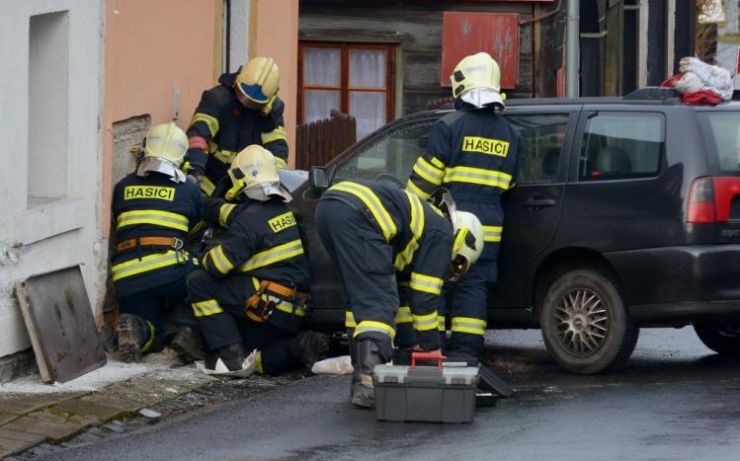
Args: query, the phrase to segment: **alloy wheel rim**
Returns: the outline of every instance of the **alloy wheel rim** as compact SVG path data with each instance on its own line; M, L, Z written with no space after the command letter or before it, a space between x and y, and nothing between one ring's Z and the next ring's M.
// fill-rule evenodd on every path
M555 321L558 333L558 340L561 346L573 355L582 357L591 355L600 349L607 339L609 326L609 317L602 298L595 292L588 289L580 288L569 291L562 297L555 309Z

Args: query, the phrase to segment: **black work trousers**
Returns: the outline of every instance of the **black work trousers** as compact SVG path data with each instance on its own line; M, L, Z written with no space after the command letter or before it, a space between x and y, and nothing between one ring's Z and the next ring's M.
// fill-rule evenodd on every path
M248 354L255 349L259 350L257 372L268 374L276 374L297 368L303 364L294 354L289 354L287 342L296 334L267 323L258 323L247 318L244 310L246 301L256 291L251 277L245 274L237 274L218 279L203 270L197 270L189 276L187 282L195 318L203 334L208 349L214 352L223 347L241 342Z
M369 211L354 206L343 201L330 199L320 201L316 211L316 223L321 240L333 262L342 284L344 296L356 324L354 331L353 341L371 340L378 344L380 357L386 361L390 360L392 353L392 341L395 334L394 321L396 311L399 306L399 297L393 263L393 247L384 240L380 231L374 225Z

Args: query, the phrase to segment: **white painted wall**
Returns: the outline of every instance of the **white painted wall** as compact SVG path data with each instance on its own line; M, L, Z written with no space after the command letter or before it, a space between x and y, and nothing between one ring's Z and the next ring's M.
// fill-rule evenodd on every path
M230 33L230 59L229 72L234 72L247 60L248 56L249 26L250 0L232 0L230 4L231 16Z
M107 256L101 232L101 137L99 119L101 111L102 47L104 20L104 0L1 0L0 5L0 60L3 64L0 80L0 136L3 142L0 172L0 358L30 346L22 319L13 294L14 283L33 275L80 264L92 306L98 307L103 291ZM59 66L59 59L51 59L48 66L30 65L30 16L67 11L67 63ZM45 191L40 191L41 201L28 188L30 150L42 146L33 154L34 174L53 175L53 170L44 172L44 156L49 157L49 165L66 170L66 184L54 186L51 199ZM38 111L39 97L44 92L48 94L41 104L66 104L66 120L46 123ZM49 69L43 79L29 76L29 67ZM47 134L30 124L30 116L49 126ZM36 142L37 137L66 141L50 147L49 142ZM58 40L59 30L45 34ZM59 69L66 69L67 77L55 75ZM32 99L36 109L28 110ZM66 157L66 161L59 162L59 157ZM41 94L37 85L43 85Z

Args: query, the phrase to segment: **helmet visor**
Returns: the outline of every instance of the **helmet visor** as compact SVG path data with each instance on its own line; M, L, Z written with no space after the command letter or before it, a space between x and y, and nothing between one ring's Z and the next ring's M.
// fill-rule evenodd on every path
M255 84L250 85L243 82L240 82L238 85L239 89L243 95L247 97L250 100L262 104L266 103L269 99L264 93L261 85Z

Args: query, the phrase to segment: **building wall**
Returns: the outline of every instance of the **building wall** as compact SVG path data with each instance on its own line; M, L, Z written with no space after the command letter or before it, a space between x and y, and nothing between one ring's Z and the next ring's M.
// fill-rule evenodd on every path
M396 43L401 50L401 61L398 65L403 94L402 98L403 112L408 113L425 109L431 101L450 96L449 88L440 86L440 78L443 11L455 11L509 13L519 14L520 22L532 19L533 5L527 2L507 3L503 2L449 1L383 2L382 6L366 6L367 2L342 2L339 6L337 0L302 0L298 33L301 40L318 41ZM516 90L507 92L512 96L532 96L534 89L532 50L532 25L526 25L519 28L519 77Z
M107 0L107 24L105 38L105 106L103 119L104 135L103 192L105 235L109 234L110 212L110 196L114 183L133 169L133 160L128 150L131 142L140 142L149 126L174 120L182 129L186 128L203 91L215 85L221 60L215 58L221 42L221 0L182 1L178 0Z
M106 251L102 244L101 227L100 134L98 119L101 103L101 36L104 25L103 0L4 0L0 5L0 62L4 63L0 77L0 139L6 140L7 147L3 152L3 174L0 183L0 270L0 358L25 349L30 345L13 292L14 283L30 276L80 264L88 294L94 307L99 299L104 280Z
M280 69L280 97L285 103L285 126L287 130L291 155L289 161L289 165L295 165L295 159L293 154L295 147L295 130L297 114L297 92L298 34L299 4L298 0L251 0L251 7L250 36L254 38L249 47L250 57L257 56L269 56L275 59Z

